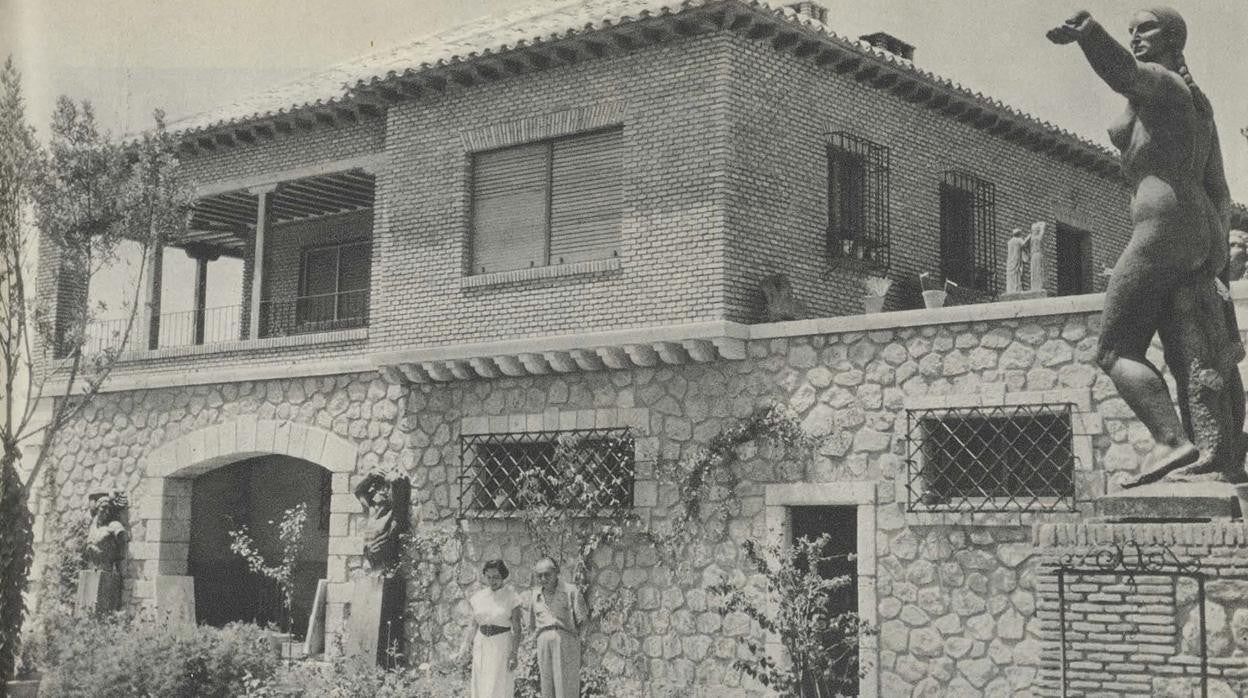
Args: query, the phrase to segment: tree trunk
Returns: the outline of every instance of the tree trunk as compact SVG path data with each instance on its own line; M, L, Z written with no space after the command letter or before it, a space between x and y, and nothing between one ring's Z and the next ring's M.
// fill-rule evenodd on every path
M5 452L0 458L0 698L6 698L8 691L6 683L14 678L19 647L21 629L25 615L24 596L33 557L33 516L30 510L27 491L22 485L17 471L18 453L16 447L6 444Z

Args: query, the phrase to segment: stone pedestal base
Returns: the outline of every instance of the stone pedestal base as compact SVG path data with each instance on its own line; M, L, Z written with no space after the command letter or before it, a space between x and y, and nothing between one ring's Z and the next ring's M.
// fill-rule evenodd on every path
M405 584L401 578L369 575L355 580L353 586L350 614L347 626L346 653L374 658L379 664L388 665L387 656L389 650L403 651Z
M1035 590L1045 666L1034 689L1036 696L1248 696L1248 676L1244 659L1248 649L1248 524L1223 519L1204 522L1060 523L1036 525L1034 533L1039 569Z
M1047 298L1050 294L1044 289L1036 289L1034 290L1029 290L1003 293L998 296L998 301L1006 301L1029 300L1034 299Z
M1238 500L1232 485L1219 482L1167 482L1163 481L1113 493L1097 499L1093 503L1094 515L1100 520L1122 522L1165 521L1182 521L1193 522L1231 519L1240 516Z
M194 625L197 621L195 607L194 576L158 575L155 579L155 607L163 622Z
M121 609L123 588L121 575L115 572L96 570L81 570L78 576L75 603L75 611L81 615L103 615Z

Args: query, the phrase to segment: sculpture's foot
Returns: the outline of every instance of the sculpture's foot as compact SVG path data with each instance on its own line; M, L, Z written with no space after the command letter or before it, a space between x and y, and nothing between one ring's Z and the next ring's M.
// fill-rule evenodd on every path
M1145 462L1144 471L1138 476L1122 483L1123 490L1159 481L1178 469L1191 465L1199 459L1200 453L1196 446L1190 442L1175 446L1169 446L1162 444L1155 445Z

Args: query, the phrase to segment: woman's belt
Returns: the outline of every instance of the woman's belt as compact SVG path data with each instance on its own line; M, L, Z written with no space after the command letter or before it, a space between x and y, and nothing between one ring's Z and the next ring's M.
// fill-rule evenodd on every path
M512 631L511 628L507 626L493 625L484 624L486 625L480 625L478 628L482 635L489 637Z

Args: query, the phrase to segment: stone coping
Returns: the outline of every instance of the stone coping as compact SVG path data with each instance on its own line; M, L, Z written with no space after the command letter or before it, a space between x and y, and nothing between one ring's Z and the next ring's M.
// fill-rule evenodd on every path
M1056 315L1097 313L1103 309L1104 293L996 302L931 309L921 309L751 325L726 320L422 347L398 351L361 354L331 361L305 362L281 357L251 368L216 366L160 375L145 374L141 368L144 360L248 351L263 348L309 346L367 340L368 328L240 342L142 352L123 357L127 375L112 376L101 391L112 392L137 389L353 373L407 366L407 373L430 378L423 364L436 363L435 371L470 378L533 374L528 365L543 365L533 357L552 352L581 353L564 363L569 370L598 370L683 361L666 361L673 355L708 360L735 360L744 358L743 345L747 341L886 330L937 325L1024 319ZM1248 306L1248 279L1231 283L1231 293L1238 306ZM485 368L460 366L474 360ZM64 388L48 395L65 395Z
M1094 313L1103 310L1104 294L1054 297L962 305L931 309L927 308L762 324L750 326L750 339L763 339L896 329L901 328L1030 318L1057 315ZM1248 283L1243 293L1248 297Z
M1248 524L1243 521L1216 520L1208 522L1156 522L1134 523L1084 522L1076 523L1047 523L1037 525L1033 530L1033 543L1040 548L1060 548L1101 545L1115 543L1133 543L1141 545L1197 545L1242 547L1248 545Z

